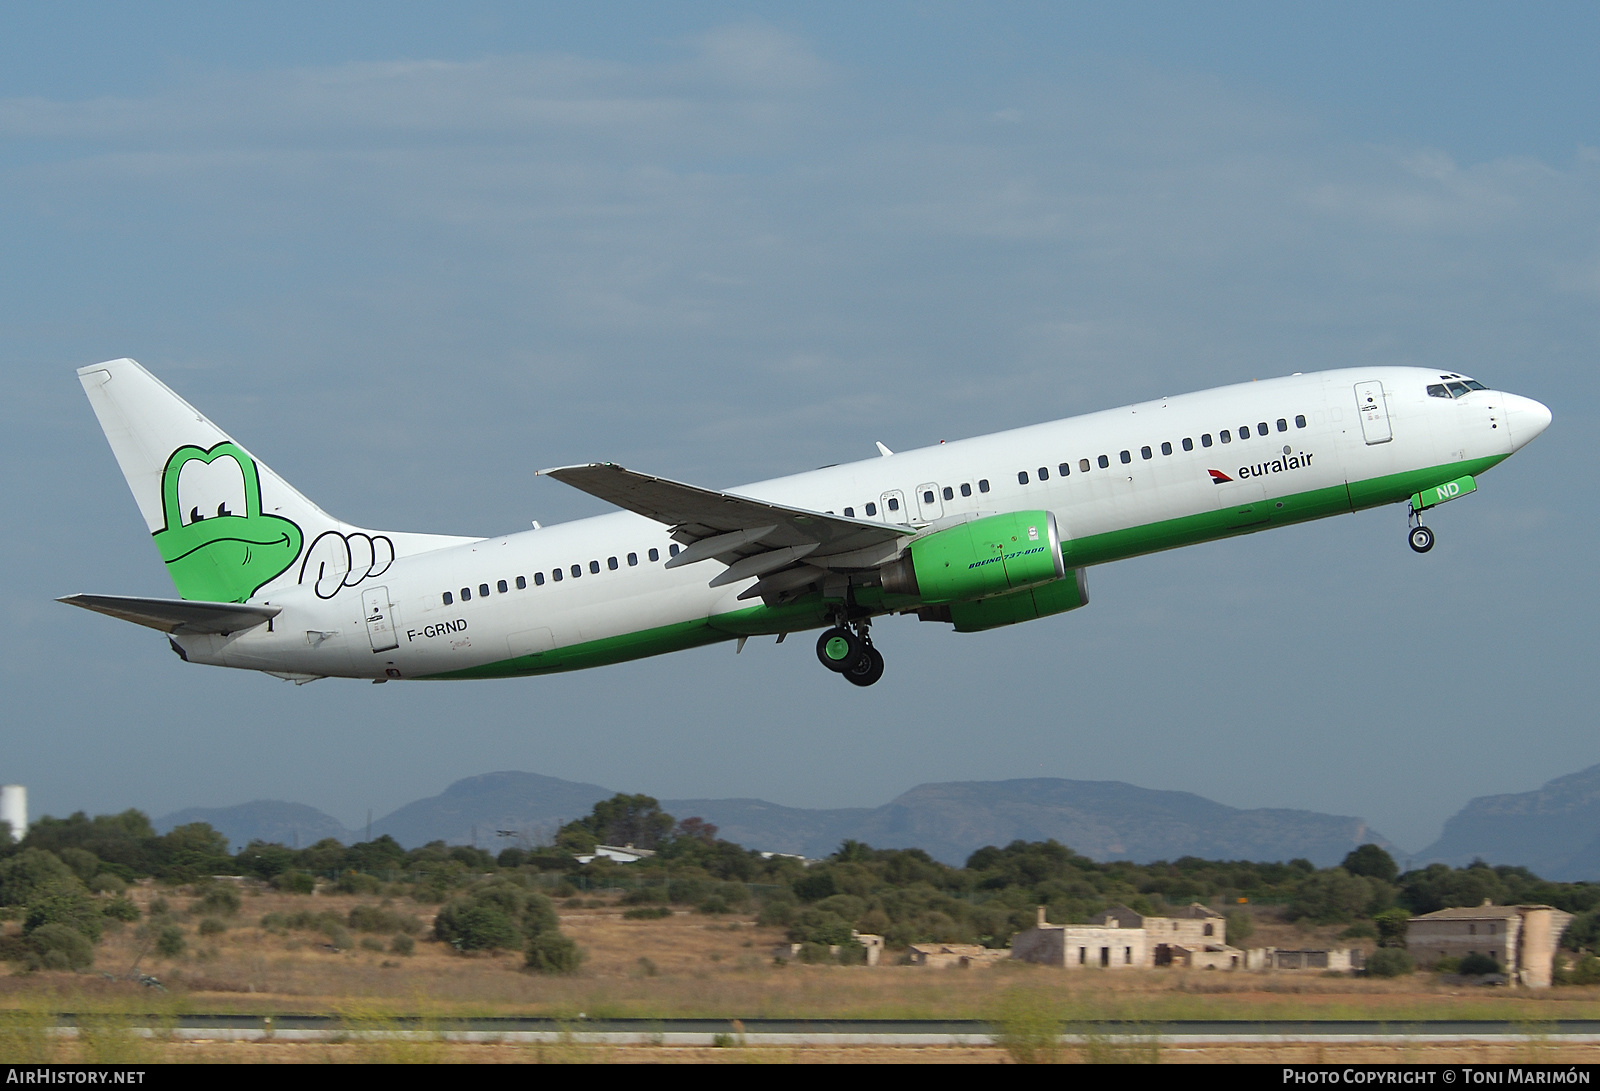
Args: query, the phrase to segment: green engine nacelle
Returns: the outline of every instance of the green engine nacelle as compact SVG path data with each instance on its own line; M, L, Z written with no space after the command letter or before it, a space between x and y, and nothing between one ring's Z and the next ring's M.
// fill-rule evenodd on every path
M883 588L887 593L914 597L921 603L932 606L971 602L1047 584L1065 577L1066 572L1054 515L1041 510L1001 514L974 520L915 539L897 559L881 569Z
M1030 620L1078 608L1089 602L1084 568L1077 568L1065 578L1036 587L972 602L927 608L936 615L928 619L950 621L958 632L975 632ZM923 617L924 611L919 610L919 618Z

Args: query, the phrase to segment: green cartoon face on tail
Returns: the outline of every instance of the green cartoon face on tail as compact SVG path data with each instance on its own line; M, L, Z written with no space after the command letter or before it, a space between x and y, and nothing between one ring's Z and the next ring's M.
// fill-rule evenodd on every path
M165 527L152 536L182 598L220 602L245 602L261 587L286 570L298 556L304 539L300 527L286 518L262 513L259 477L254 462L245 451L232 442L220 442L208 450L191 445L179 447L169 458L161 476Z

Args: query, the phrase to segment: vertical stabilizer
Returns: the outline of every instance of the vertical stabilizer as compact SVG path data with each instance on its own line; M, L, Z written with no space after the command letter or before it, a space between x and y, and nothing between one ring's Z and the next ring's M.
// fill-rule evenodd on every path
M368 532L328 515L132 359L121 359L78 369L79 378L181 598L219 602L244 602L262 592L305 583L324 599L384 572L395 558L473 539L430 535Z

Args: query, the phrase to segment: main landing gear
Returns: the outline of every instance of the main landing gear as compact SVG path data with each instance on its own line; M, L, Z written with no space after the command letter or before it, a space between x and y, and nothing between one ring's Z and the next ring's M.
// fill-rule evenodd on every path
M824 631L819 638L816 647L819 660L828 669L840 674L852 684L863 687L873 685L882 677L885 667L884 657L872 645L869 629L869 619L864 618L854 622L854 630L841 624Z
M1408 533L1408 542L1412 550L1419 554L1426 553L1432 549L1435 543L1435 535L1431 529L1420 523L1420 512L1413 509L1409 511L1408 522L1412 524Z

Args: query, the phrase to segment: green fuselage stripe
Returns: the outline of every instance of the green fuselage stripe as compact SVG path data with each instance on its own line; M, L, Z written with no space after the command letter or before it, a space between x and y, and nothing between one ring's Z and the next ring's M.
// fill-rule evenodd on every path
M1508 456L1496 455L1394 474L1278 497L1257 499L1202 513L1066 540L1063 551L1068 568L1085 567L1403 501L1422 490L1463 476L1482 474ZM713 617L676 623L426 677L434 679L473 679L541 674L582 669L706 645L741 636L803 631L828 624L830 607L819 595L813 594L773 607L759 605ZM880 613L915 605L871 588L858 591L857 602Z

